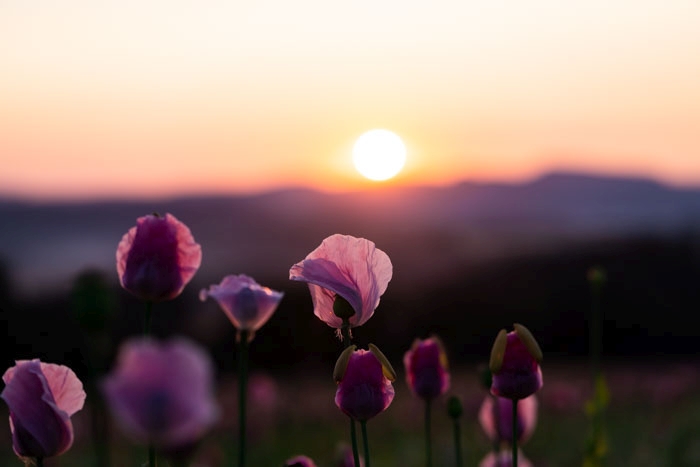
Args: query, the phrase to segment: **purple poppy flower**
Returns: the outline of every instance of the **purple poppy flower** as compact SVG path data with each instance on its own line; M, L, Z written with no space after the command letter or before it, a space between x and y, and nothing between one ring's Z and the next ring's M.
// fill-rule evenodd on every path
M355 350L356 346L350 346L341 354L335 367L334 378L338 384L335 400L336 405L347 415L358 421L365 421L386 410L393 400L395 392L391 382L396 379L396 374L387 359L374 345L370 344L370 350Z
M70 418L73 414L82 409L86 396L81 382L70 368L61 365L44 363L36 359L28 361L17 361L15 366L7 370L3 376L5 387L0 395L9 407L13 449L18 456L24 458L44 458L62 454L70 448L73 442L73 427Z
M119 244L116 253L117 270L122 287L145 301L157 302L172 299L178 296L197 271L201 262L201 246L194 239L188 227L169 213L164 217L149 215L138 218L137 225L133 227L124 235Z
M203 302L208 296L215 299L234 326L240 331L249 331L249 340L253 338L254 332L266 323L274 312L283 296L283 293L261 286L253 279L245 275L230 275L223 278L220 284L211 285L208 290L203 288L200 292L200 298Z
M306 456L301 456L297 456L289 459L285 462L283 467L317 467L313 460Z
M512 467L512 454L510 450L501 450L498 454L491 452L485 456L479 464L479 467ZM533 465L519 450L518 455L518 467L533 467Z
M448 363L446 353L440 339L434 336L424 340L416 339L411 348L404 356L404 362L407 384L417 396L427 400L433 399L443 394L448 390L450 383L450 375L448 371Z
M484 431L491 441L499 445L503 442L512 444L513 433L512 426L512 404L516 402L512 399L489 396L487 395L479 411L479 420ZM518 444L524 443L532 436L537 422L537 410L538 404L535 394L518 401L517 412L517 440Z
M112 413L127 435L142 443L152 443L161 450L174 451L191 445L199 440L218 418L218 408L215 401L213 368L210 358L202 349L183 339L174 339L161 344L147 337L129 341L122 345L118 357L117 367L104 379L102 388Z
M335 234L323 240L322 244L308 255L304 260L292 266L290 270L290 280L307 282L311 293L315 315L331 327L341 329L344 320L333 312L337 296L341 296L350 305L351 309L347 318L351 327L361 326L372 316L392 276L392 264L387 254L376 248L374 243L368 240L345 235Z
M492 377L491 393L496 396L514 399L523 399L539 390L543 384L542 374L539 363L542 359L542 353L537 342L527 328L519 324L514 324L515 330L507 334L505 330L500 330L493 347L490 362Z

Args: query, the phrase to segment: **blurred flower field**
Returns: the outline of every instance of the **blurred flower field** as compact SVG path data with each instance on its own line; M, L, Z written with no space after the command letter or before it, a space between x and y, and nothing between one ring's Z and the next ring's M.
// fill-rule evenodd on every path
M687 467L700 465L700 377L697 362L669 363L658 361L642 366L616 362L604 366L611 392L611 403L607 414L609 446L607 465L643 467L668 466ZM347 442L346 418L336 409L332 396L335 386L329 375L300 374L298 378L277 379L269 373L253 372L250 379L249 460L251 466L279 466L292 455L303 452L315 459L318 466L333 466L338 445ZM590 393L587 362L561 363L544 361L545 383L538 395L539 405L538 422L531 439L523 446L523 451L535 466L552 467L581 465L588 425L583 406ZM402 369L399 373L394 404L371 425L373 465L391 467L423 466L423 438L420 401L413 398L403 379ZM476 368L452 368L452 389L447 393L461 396L465 409L462 417L464 465L475 466L489 452L489 441L477 421L478 410L487 392L479 384ZM193 466L210 467L231 465L235 457L236 409L237 397L236 380L223 374L218 384L217 397L224 412L219 422L199 447ZM46 466L95 466L90 432L90 410L86 409L73 416L76 438L73 447L61 457L46 459ZM434 460L436 467L453 465L452 437L443 399L436 403L434 422ZM134 445L112 426L110 437L110 457L114 466L138 466L146 460L144 447ZM19 465L12 449L8 424L0 424L0 465ZM2 404L0 414L7 417L7 408Z

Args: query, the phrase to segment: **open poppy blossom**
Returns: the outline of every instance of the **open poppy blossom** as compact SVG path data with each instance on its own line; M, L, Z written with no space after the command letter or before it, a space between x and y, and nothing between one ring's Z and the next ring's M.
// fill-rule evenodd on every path
M345 349L338 359L334 372L334 378L338 385L335 400L336 404L345 414L358 421L365 421L386 410L393 400L395 392L392 383L396 377L396 373L386 358L376 346L370 344L370 350L356 350L356 346L353 345Z
M539 390L543 384L542 374L539 364L542 359L542 353L538 343L527 328L519 324L514 324L515 330L508 333L504 330L500 331L494 343L489 364L492 375L491 393L496 396L512 399L523 399Z
M41 459L62 454L72 446L74 436L71 416L83 407L86 396L81 382L70 368L62 365L44 363L35 359L28 361L17 361L15 366L7 370L3 376L5 387L0 396L7 403L10 414L10 426L14 451L21 458Z
M374 243L364 238L358 238L347 235L335 234L324 239L320 246L310 253L304 260L293 265L290 270L290 280L299 281L308 283L314 306L314 314L331 327L340 329L346 320L351 328L364 324L373 314L379 303L381 295L385 292L392 275L392 265L388 255L376 247Z
M479 411L479 421L484 431L491 441L498 445L505 443L511 445L513 441L513 399L499 397L486 396ZM537 421L537 400L534 394L517 402L517 414L516 431L517 441L519 445L527 441L533 434Z
M112 413L125 432L137 442L150 443L164 451L176 450L191 445L201 439L218 417L218 407L215 401L213 368L210 358L202 349L183 339L176 339L163 343L159 343L149 338L141 338L125 342L120 349L117 366L103 381L102 389Z
M231 275L224 277L220 284L211 285L208 290L203 288L200 292L200 299L203 301L210 297L214 298L232 323L240 331L249 331L249 340L253 338L253 334L268 321L276 309L284 293L261 286L252 278L242 274L240 275Z
M449 389L450 377L446 352L439 338L435 336L422 340L416 339L411 348L404 356L404 365L406 372L406 378L409 388L419 397L429 400L433 399L443 394Z
M133 227L122 237L116 252L116 260L117 270L122 287L145 301L156 302L173 299L178 296L199 268L202 256L200 244L196 243L188 227L170 214L164 216L150 215L137 218L137 225Z

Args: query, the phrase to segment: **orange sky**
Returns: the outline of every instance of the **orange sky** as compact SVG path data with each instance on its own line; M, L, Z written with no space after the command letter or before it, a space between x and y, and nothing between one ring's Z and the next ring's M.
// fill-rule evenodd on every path
M282 186L309 186L333 191L368 185L352 170L350 148L360 133L375 127L389 128L402 136L408 146L408 163L396 183L446 184L461 180L523 180L552 169L649 176L674 184L700 186L700 1L619 1L441 1L425 2L362 0L342 4L319 0L241 2L166 0L103 2L91 0L5 0L0 7L0 193L39 198L170 196L174 194L259 191Z

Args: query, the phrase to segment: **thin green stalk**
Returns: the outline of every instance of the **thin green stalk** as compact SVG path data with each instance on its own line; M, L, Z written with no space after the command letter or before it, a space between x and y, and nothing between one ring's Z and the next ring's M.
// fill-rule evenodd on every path
M150 443L149 442L148 451L148 457L149 467L156 467L157 465L157 461L154 444Z
M146 301L145 305L146 309L145 311L144 326L144 336L148 337L151 333L152 315L152 311L153 303L150 301ZM149 467L157 467L157 461L154 444L151 441L148 445L148 463Z
M359 467L359 452L357 442L355 420L350 416L350 424L352 447L353 451L353 455L355 466ZM351 328L348 320L344 319L343 325L341 327L341 334L345 349L352 345L352 339L350 329Z
M370 457L369 452L367 432L366 425L366 419L360 422L362 434L364 450L364 455L365 467L370 467Z
M512 421L512 466L517 467L518 457L518 451L517 414L517 408L518 400L513 398Z
M354 466L358 467L360 466L359 453L357 441L356 428L354 419L351 417L349 417L350 422L351 440L353 455Z
M150 336L151 332L152 322L152 311L153 303L150 301L146 301L145 305L146 307L144 322L144 336Z
M432 467L432 457L431 434L431 399L426 399L425 408L425 437L426 463L426 467Z
M239 391L239 459L238 466L245 467L246 451L246 401L247 379L248 353L248 342L249 332L244 330L240 332L239 339Z
M462 457L461 440L461 429L460 424L458 419L454 419L454 437L455 451L456 467L462 467L463 463Z
M36 458L36 467L43 467L44 465L44 463L43 458Z

